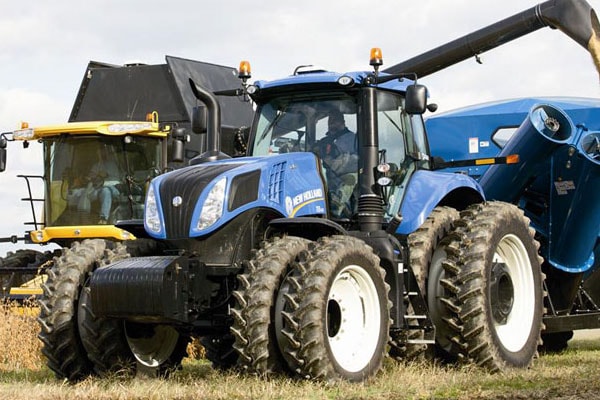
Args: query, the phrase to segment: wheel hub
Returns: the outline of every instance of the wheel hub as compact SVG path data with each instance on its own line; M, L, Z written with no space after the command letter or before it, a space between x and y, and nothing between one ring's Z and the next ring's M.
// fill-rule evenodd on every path
M496 323L501 324L505 324L512 310L514 302L514 287L507 265L504 263L494 262L492 268L490 282L490 296L492 312L493 317Z

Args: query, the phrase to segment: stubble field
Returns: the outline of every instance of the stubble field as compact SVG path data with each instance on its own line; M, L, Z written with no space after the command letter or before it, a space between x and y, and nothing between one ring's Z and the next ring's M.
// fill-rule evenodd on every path
M213 371L209 363L203 359L185 358L182 369L173 374L170 379L123 378L116 375L105 379L92 378L73 384L59 380L46 368L40 352L41 343L37 338L36 310L32 308L20 309L4 304L0 308L0 399L66 399L70 400L87 399L333 399L486 399L490 398L509 399L600 399L600 340L595 336L578 335L571 343L567 351L560 354L542 355L530 369L509 371L501 374L490 374L474 366L446 366L425 361L404 364L387 359L382 371L373 380L361 384L339 383L330 385L281 377L266 379L230 372Z

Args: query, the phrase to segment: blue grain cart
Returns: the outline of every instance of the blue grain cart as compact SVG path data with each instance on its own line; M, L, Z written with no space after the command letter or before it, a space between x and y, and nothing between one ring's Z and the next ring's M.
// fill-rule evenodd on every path
M483 187L487 199L505 201L518 205L530 220L541 246L540 253L544 259L542 269L545 273L546 305L547 313L544 317L545 329L543 335L545 350L559 350L564 348L576 329L599 328L600 298L599 275L600 225L600 100L584 98L523 98L496 102L473 106L431 117L426 122L432 151L447 159L462 158L474 155L481 157L494 157L517 153L521 159L519 165L462 168L454 169L475 177Z

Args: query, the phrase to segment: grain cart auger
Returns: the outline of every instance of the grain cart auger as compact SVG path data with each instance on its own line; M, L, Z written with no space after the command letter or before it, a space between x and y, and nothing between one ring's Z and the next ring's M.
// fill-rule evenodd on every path
M127 360L132 354L140 368L157 374L180 366L183 348L190 337L201 337L207 346L207 355L216 367L227 368L237 365L260 375L278 371L316 379L361 381L377 373L387 352L398 358L407 357L434 343L449 357L471 359L491 370L529 366L540 342L544 294L538 246L528 220L517 206L498 201L486 202L481 186L470 176L439 171L435 168L517 162L516 156L442 162L430 156L422 115L427 110L426 87L417 84L413 68L380 73L381 53L377 48L371 54L372 71L340 73L299 69L284 79L245 84L250 75L246 63L240 67L243 89L230 92L250 97L256 103L256 115L250 133L247 157L230 158L219 151L220 107L214 95L190 80L191 92L205 105L195 110L195 129L207 132L207 151L190 161L190 166L153 178L147 191L143 225L146 233L163 247L153 256L122 259L94 271L84 292L86 302L79 316L83 321L92 316L121 323L128 348L120 355ZM549 2L515 19L538 18L556 3L580 9L583 2ZM493 36L524 27L505 23L488 28ZM451 51L432 58L439 66L451 55L455 60L461 51ZM570 14L567 22L579 25Z

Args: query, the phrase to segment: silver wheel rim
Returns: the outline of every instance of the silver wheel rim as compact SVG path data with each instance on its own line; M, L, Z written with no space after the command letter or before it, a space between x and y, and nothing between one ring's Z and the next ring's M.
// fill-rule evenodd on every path
M150 325L143 329L147 331L139 337L131 336L129 331L135 328L125 322L125 332L127 341L130 348L137 361L148 367L158 367L166 362L172 354L176 346L179 339L179 334L176 330L169 326L161 325Z
M501 323L494 321L494 328L500 342L508 351L515 352L520 351L525 345L530 335L533 323L535 310L535 283L532 268L526 247L517 236L510 234L502 238L494 254L493 263L503 263L512 283L512 305L509 312L506 316L506 320Z
M336 362L345 370L351 372L357 372L363 369L371 362L379 341L381 325L380 304L377 289L371 277L362 267L351 264L338 273L331 286L328 296L326 315L326 333L330 349Z

